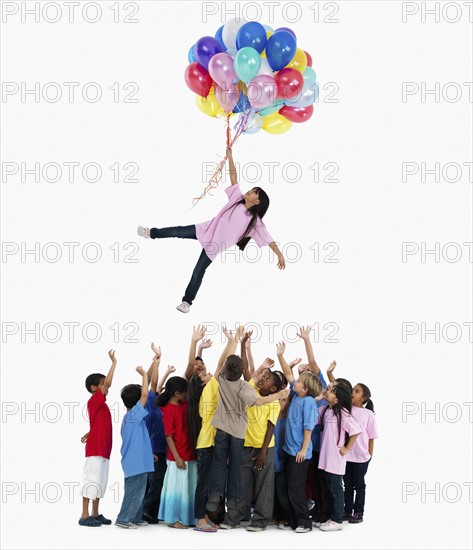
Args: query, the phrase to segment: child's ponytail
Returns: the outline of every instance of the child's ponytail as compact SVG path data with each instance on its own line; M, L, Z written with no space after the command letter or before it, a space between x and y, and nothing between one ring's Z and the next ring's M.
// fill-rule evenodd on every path
M170 395L166 389L165 387L162 392L157 396L156 402L156 406L161 407L163 407L167 405L169 401L170 397Z
M365 408L369 410L374 413L374 406L373 401L369 398L366 402L365 404Z

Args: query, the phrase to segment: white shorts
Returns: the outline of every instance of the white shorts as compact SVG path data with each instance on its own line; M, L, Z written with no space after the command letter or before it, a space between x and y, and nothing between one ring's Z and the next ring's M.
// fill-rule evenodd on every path
M89 499L94 500L98 498L103 498L108 483L109 467L109 460L99 456L92 456L90 457L86 457L83 473L83 481L82 496Z

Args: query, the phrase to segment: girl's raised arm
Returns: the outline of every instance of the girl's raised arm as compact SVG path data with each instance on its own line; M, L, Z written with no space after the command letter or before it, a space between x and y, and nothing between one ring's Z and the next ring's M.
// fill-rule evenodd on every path
M229 173L230 177L231 185L235 185L238 184L236 168L233 159L232 153L232 149L231 148L227 148L226 152L229 163Z
M280 342L277 346L277 356L282 369L285 376L289 385L294 381L294 376L292 370L285 360L284 355L286 345L284 342Z

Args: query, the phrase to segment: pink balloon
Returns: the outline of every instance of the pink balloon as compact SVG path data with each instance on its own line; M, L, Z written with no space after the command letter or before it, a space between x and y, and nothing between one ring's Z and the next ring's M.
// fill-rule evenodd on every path
M216 98L218 102L225 112L232 112L238 102L239 96L238 91L233 83L232 85L224 88L219 87L221 86L216 85Z
M209 64L208 69L211 76L215 83L219 86L227 89L232 85L236 78L236 74L234 68L234 60L228 53L218 53L211 58Z
M273 103L277 96L278 92L278 87L274 78L268 75L259 75L249 82L247 95L252 107L256 107L258 108L265 107Z

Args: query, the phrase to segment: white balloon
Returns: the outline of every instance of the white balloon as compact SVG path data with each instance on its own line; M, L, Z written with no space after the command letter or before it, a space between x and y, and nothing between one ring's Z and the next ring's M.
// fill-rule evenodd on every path
M240 28L244 25L247 21L241 18L234 18L225 23L222 32L222 39L228 50L229 49L236 48L236 37Z
M270 66L268 61L267 58L261 58L261 65L259 70L258 75L267 75L273 77L275 73L274 72Z

